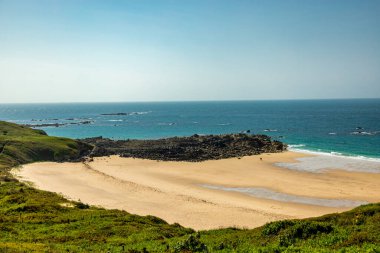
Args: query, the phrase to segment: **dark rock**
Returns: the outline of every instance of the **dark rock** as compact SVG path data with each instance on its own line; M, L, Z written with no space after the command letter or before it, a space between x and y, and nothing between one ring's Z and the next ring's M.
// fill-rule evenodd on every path
M41 124L23 124L23 126L29 127L33 127L31 128L36 127L57 127L67 125L64 123L45 123Z
M199 161L256 155L262 153L275 153L285 151L287 146L281 142L272 139L268 136L264 135L230 134L224 135L207 135L203 136L195 135L188 137L177 137L155 140L113 140L106 138L98 137L81 139L81 141L94 146L94 148L90 155L92 157L114 155L119 155L123 157L130 157L157 160L174 161L191 161L195 162Z
M78 125L89 124L93 123L93 121L89 121L88 120L84 121L77 122L65 123L52 123L34 124L23 124L22 126L34 128L43 127L58 127L68 125Z

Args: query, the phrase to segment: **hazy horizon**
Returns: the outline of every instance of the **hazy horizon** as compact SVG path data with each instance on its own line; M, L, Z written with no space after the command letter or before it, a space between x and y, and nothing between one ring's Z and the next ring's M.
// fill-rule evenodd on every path
M170 1L42 1L0 0L0 103L145 102L265 100L331 99L379 98L380 91L380 1L367 0L313 1L290 0L284 1Z
M298 99L239 99L233 99L227 100L229 99L219 100L153 100L147 101L149 100L133 101L79 101L71 102L73 101L63 102L58 102L60 101L54 102L0 102L0 105L15 104L89 104L93 103L100 104L104 103L105 104L112 104L112 103L116 104L131 103L131 104L136 103L198 103L228 102L257 102L286 101L320 101L353 100L380 100L380 97L369 97L367 98L320 98Z

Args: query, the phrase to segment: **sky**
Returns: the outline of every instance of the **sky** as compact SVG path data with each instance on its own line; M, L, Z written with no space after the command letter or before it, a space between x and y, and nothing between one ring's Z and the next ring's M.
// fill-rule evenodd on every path
M380 0L263 0L259 1L231 0L125 0L121 1L73 0L0 0L0 103L61 102L107 102L217 100L366 98L380 98Z

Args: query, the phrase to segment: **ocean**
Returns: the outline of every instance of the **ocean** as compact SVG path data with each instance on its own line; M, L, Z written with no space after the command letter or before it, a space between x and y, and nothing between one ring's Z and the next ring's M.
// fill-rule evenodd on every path
M116 139L153 139L176 136L189 136L195 134L215 134L249 132L255 134L265 134L288 144L290 149L342 157L348 156L354 158L380 161L380 99L343 99L341 100L292 100L270 101L230 101L196 102L150 102L128 103L72 103L50 104L0 104L0 120L24 124L31 124L45 131L50 135L77 138L100 136Z

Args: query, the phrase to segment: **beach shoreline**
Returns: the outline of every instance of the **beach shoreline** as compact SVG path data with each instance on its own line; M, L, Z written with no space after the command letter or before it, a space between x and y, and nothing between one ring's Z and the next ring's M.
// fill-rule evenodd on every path
M275 163L296 163L298 158L311 157L312 155L287 151L280 153L269 153L239 158L232 158L199 162L158 161L114 156L106 157L96 157L93 161L84 163L59 163L47 162L27 164L18 169L13 169L12 173L22 181L32 183L36 188L59 193L72 200L80 200L85 203L111 209L121 209L137 215L153 215L161 218L170 223L176 223L199 230L214 229L225 227L254 228L271 221L312 217L330 213L346 211L356 206L322 205L314 200L354 201L352 203L380 202L380 187L376 182L380 182L380 174L345 171L340 168L335 168L317 173L293 170L276 166ZM291 199L275 199L234 191L229 191L207 187L205 185L226 187L230 189L252 188L265 190L277 193L281 196L291 196ZM305 198L312 203L304 202Z

